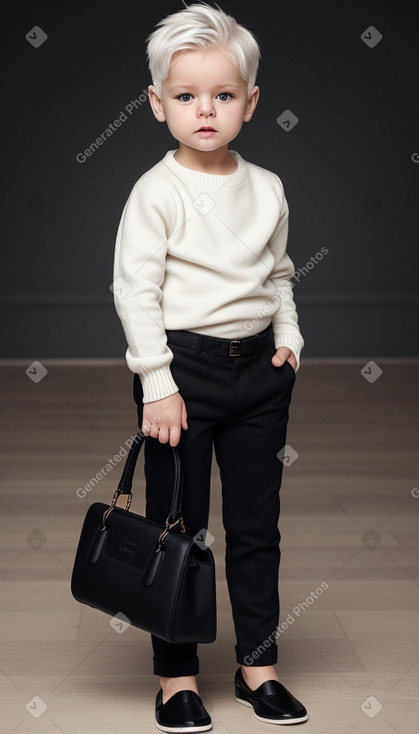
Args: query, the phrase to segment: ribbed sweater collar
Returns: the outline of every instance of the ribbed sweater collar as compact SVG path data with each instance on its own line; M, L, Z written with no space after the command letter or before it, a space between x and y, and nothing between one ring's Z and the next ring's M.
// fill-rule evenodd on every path
M219 188L224 187L230 188L241 184L247 180L248 176L248 164L237 151L229 150L229 152L238 164L238 168L232 174L222 175L211 174L188 168L178 163L174 156L175 150L169 150L164 157L162 161L167 166L177 175L200 184Z

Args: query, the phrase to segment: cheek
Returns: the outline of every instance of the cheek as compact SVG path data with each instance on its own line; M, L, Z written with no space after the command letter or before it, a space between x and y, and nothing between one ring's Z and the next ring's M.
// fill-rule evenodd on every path
M230 110L226 116L226 120L229 127L234 128L240 128L243 123L244 112L242 108L235 108L234 110Z
M181 127L181 120L182 118L177 111L172 110L168 110L166 114L166 122L169 129L172 133L178 131Z
M181 118L180 109L175 105L170 102L165 104L164 109L166 120L171 124L175 125L180 118Z

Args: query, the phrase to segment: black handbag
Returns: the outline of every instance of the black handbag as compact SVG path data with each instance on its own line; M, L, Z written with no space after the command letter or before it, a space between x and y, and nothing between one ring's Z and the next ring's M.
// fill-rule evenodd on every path
M212 552L199 537L195 539L186 534L181 507L183 487L182 465L177 447L172 447L175 471L175 477L171 511L165 522L161 524L129 511L132 498L132 479L139 452L146 438L140 431L135 438L128 453L120 482L109 506L100 502L93 503L87 510L78 544L71 579L71 592L75 599L172 643L210 643L216 639L216 603L215 564ZM126 496L125 509L115 503L122 494Z

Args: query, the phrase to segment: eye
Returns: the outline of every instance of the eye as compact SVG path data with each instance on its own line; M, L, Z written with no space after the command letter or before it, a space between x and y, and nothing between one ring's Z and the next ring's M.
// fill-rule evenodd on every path
M179 95L176 97L176 99L180 99L184 97L191 97L192 95L188 93L184 93ZM182 101L186 101L185 100L182 100ZM187 101L189 101L190 100L186 100Z
M220 93L216 96L221 97L226 97L233 98L234 95L230 94L232 93L222 92L224 93ZM223 101L228 101L226 100L220 100Z

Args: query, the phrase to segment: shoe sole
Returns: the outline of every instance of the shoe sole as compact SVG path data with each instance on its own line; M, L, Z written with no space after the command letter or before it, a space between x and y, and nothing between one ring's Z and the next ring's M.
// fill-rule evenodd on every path
M236 701L253 709L254 716L259 720L265 723L268 723L280 725L290 725L303 722L308 720L308 715L290 720L284 720L267 718L259 716L255 711L253 705L249 702L243 699L241 699L236 696L235 699Z
M212 723L207 725L199 726L179 726L171 727L165 726L158 724L157 720L155 720L155 724L158 729L164 732L167 732L175 734L177 733L198 732L207 731L212 729Z

